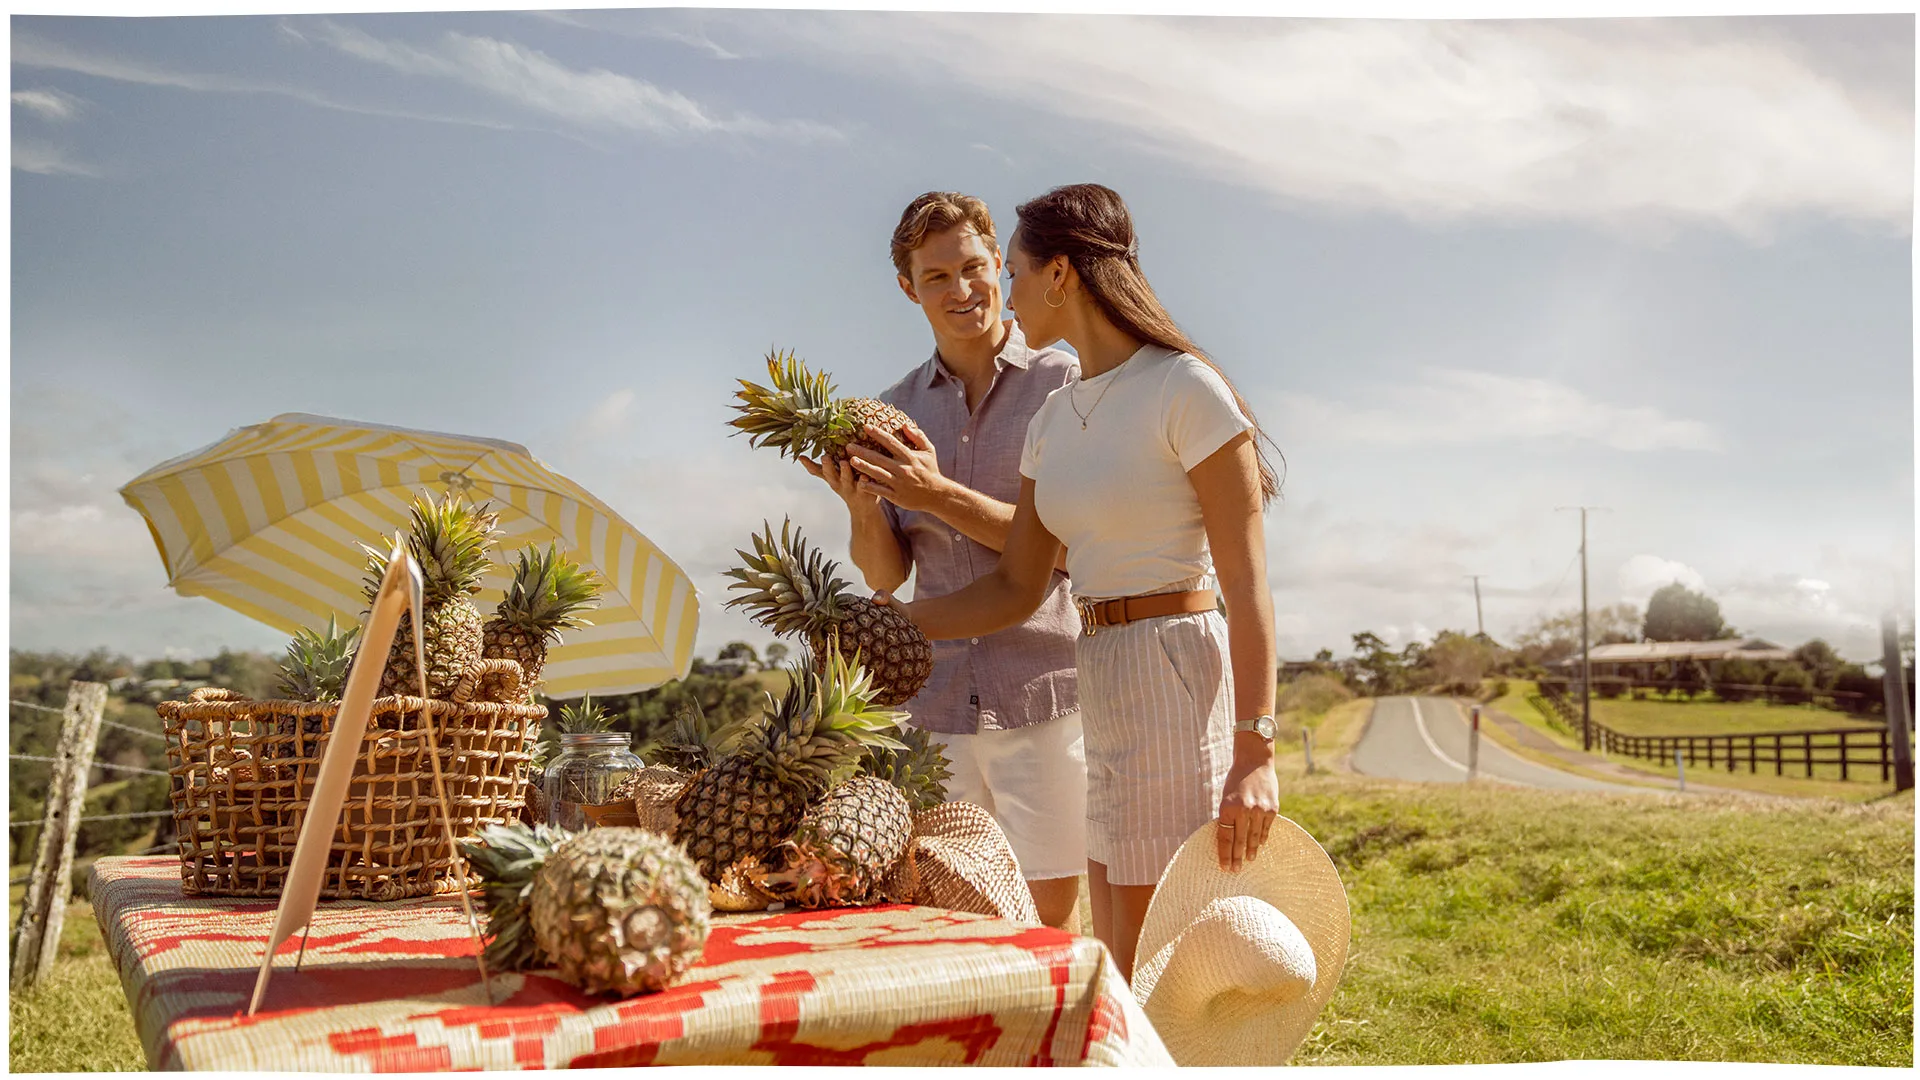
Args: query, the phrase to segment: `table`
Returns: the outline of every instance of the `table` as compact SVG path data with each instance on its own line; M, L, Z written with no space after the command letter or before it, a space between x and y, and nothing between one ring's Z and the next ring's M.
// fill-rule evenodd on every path
M1100 941L946 909L895 905L858 909L717 915L701 961L666 991L622 1000L587 996L547 972L495 974L496 1005L488 1003L456 898L322 903L313 919L302 970L292 970L299 936L283 944L260 1014L243 1016L276 905L263 899L183 897L176 857L100 858L91 871L91 902L123 982L150 1066L167 1069L384 1071L700 1064L925 1065L1171 1065L1171 1060Z

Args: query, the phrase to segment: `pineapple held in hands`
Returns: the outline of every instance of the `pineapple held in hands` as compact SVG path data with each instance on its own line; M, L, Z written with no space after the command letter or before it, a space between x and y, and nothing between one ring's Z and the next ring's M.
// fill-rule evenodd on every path
M736 581L728 589L745 591L727 601L726 607L746 607L754 621L780 635L803 634L817 664L823 663L832 646L871 673L875 689L874 704L885 708L906 703L924 686L934 666L931 642L898 610L848 593L849 583L835 576L838 565L810 547L789 519L776 541L767 523L764 534L753 536L754 553L736 551L746 565L725 573Z
M531 545L518 554L512 580L493 617L483 624L483 658L514 660L522 667L522 688L530 694L538 683L550 648L561 643L560 631L592 625L579 613L598 605L601 583L596 574L558 553L557 544L549 544L545 551ZM493 676L481 688L481 698L492 701Z
M813 373L790 352L785 354L770 353L766 360L771 387L743 380L735 396L740 403L732 406L741 415L729 425L750 435L750 446L772 446L784 456L824 458L845 462L849 445L862 445L885 454L887 450L863 432L868 425L906 441L903 430L913 422L903 411L871 398L834 399L834 387L825 373Z
M481 659L483 632L482 616L468 597L479 591L497 535L497 517L484 506L472 509L455 494L437 502L427 493L410 508L411 524L405 543L421 569L423 582L422 615L428 697L444 700L470 668ZM420 694L415 657L411 611L402 616L378 689L379 696ZM371 605L386 569L387 553L362 545L369 558L364 594Z
M708 878L714 880L731 865L749 857L763 857L791 834L812 801L858 771L861 759L870 747L896 748L901 745L892 736L901 714L876 706L868 676L832 651L822 674L806 663L795 667L791 686L769 716L747 732L734 752L717 760L696 776L676 804L678 816L675 835Z
M663 989L698 959L708 934L711 911L705 882L681 848L656 834L633 828L602 828L579 834L544 827L490 826L461 849L482 878L488 919L485 959L495 970L517 970L548 963L585 992L627 995Z

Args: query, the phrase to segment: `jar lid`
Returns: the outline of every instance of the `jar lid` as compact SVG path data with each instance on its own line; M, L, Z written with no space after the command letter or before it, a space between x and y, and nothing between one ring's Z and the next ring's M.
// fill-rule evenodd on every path
M625 749L630 746L631 737L628 733L616 731L574 733L566 732L557 733L563 747L608 747Z

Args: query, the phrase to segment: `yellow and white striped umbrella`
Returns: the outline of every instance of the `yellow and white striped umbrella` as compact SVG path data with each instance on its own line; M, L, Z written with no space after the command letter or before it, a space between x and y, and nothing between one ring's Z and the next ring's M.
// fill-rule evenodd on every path
M602 604L586 615L595 625L565 632L565 643L554 649L542 676L547 694L628 693L684 676L690 668L699 612L699 595L687 575L641 533L598 499L510 442L389 427L296 413L235 430L206 448L161 463L119 489L125 501L145 517L173 586L181 595L204 596L285 632L323 626L330 616L356 624L365 606L360 585L366 563L360 542L377 545L408 523L408 507L423 490L460 495L498 511L503 538L476 604L488 614L510 581L512 555L525 546L556 541L567 556L597 571L603 581Z

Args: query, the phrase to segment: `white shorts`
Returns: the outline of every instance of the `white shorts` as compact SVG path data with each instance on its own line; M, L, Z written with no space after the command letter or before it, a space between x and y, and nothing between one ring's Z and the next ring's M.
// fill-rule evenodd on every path
M970 735L928 732L931 739L943 745L952 775L947 784L948 801L974 802L989 811L1005 832L1026 880L1045 880L1079 876L1086 872L1086 764L1080 715L1076 712L1013 730L989 730Z

